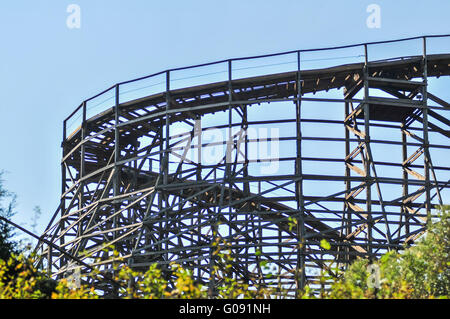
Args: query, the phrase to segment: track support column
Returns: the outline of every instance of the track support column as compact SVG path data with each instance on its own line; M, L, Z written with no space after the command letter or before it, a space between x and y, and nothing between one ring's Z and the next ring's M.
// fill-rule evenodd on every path
M296 295L300 289L300 291L304 289L306 280L305 267L305 255L306 247L305 236L304 213L303 184L303 180L299 179L295 184L296 194L297 209L299 213L299 217L297 220L297 235L299 243L298 248L296 274L297 288ZM301 101L302 93L301 70L301 54L299 50L297 53L297 64L298 68L297 73L297 98L295 103L296 109L296 151L295 174L297 176L302 176L302 141L301 118Z

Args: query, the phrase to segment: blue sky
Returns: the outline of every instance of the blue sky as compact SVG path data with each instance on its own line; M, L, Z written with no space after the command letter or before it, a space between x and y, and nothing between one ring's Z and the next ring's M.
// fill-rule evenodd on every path
M0 53L0 170L6 170L5 186L18 195L18 201L16 221L29 226L34 205L39 205L43 212L38 229L42 231L58 204L60 189L60 170L62 122L83 100L116 83L171 68L230 58L292 50L332 46L431 34L450 34L450 22L448 18L450 2L442 0L418 1L403 0L391 1L370 0L322 1L281 0L277 1L203 1L147 1L141 0L119 1L110 0L32 1L17 0L0 2L0 38L2 43ZM366 26L367 6L373 3L381 7L381 29L371 29ZM66 26L67 8L72 3L81 7L81 29L70 29Z

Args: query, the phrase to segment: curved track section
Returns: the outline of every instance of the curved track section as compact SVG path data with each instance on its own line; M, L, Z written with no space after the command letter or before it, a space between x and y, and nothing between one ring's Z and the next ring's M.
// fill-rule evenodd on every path
M446 113L450 108L449 104L429 91L428 79L450 75L450 54L411 56L395 59L363 62L309 70L300 69L301 57L298 53L298 70L236 79L232 75L232 60L228 61L228 80L183 88L171 89L170 71L161 74L165 79L165 91L127 101L120 101L120 86L113 87L113 106L94 116L87 116L86 101L78 108L82 114L81 125L64 137L62 167L63 184L61 204L42 237L101 272L110 272L116 257L106 248L112 245L133 268L144 269L157 261L165 270L172 261L191 269L199 281L208 282L212 289L222 280L221 273L211 271L222 262L214 253L217 241L231 254L233 275L255 285L284 287L293 291L315 280L320 271L346 266L358 256L376 258L387 251L409 245L424 232L426 220L435 204L441 204L443 195L448 189L449 122ZM68 276L78 267L86 280L91 269L77 263L50 245L38 244L43 254L42 264L56 277ZM111 287L104 283L95 283L107 293Z

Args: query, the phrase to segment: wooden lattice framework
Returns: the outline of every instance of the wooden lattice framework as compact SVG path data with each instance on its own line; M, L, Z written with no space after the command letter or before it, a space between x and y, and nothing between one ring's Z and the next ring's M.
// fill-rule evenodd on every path
M177 89L171 89L171 69L157 74L165 79L165 91L129 101L120 101L121 87L131 81L118 84L101 93L113 92L115 105L94 116L87 118L87 99L71 116L81 111L81 125L67 136L64 122L61 203L37 247L42 255L41 264L57 279L66 276L80 266L83 279L94 267L101 272L110 272L114 256L103 248L113 245L132 268L143 270L156 261L165 269L173 260L192 270L198 280L209 283L211 289L221 280L220 273L210 274L215 261L212 244L217 237L230 244L234 275L256 286L282 286L293 291L315 281L317 270L333 272L332 267L344 267L357 257L376 258L390 249L401 249L410 244L423 233L434 204L443 204L441 193L448 188L448 161L431 158L432 149L449 152L449 121L443 112L450 110L450 105L428 91L428 78L450 75L450 54L427 54L424 36L423 54L387 60L369 61L368 44L359 45L364 51L363 62L309 70L302 70L302 51L289 52L297 57L297 71L234 79L233 60L220 61L227 65L228 80ZM251 158L251 146L272 139L264 137L253 138L247 133L250 128L276 126L287 132L276 138L279 146L291 149L294 156L284 156L282 151L276 158ZM224 130L227 136L215 146L224 146L227 152L215 163L202 164L201 151L212 146L202 141L203 133L211 129ZM343 110L344 117L332 120L324 110L319 118L304 117L305 104L320 109L325 102ZM256 121L250 114L259 104L278 109L289 116ZM344 137L307 136L304 131L309 124L325 132L328 127L340 126ZM334 156L308 156L306 143L315 143L319 153L336 144L341 150ZM401 157L392 156L389 161L377 159L374 147L378 150L394 146L401 150ZM256 166L276 160L283 169L277 174L256 173ZM344 94L342 98L319 97L314 94L333 90ZM265 276L261 260L267 260L278 276ZM379 130L388 129L393 138L383 139L371 137ZM107 294L113 290L108 281L94 283ZM328 165L340 165L341 169L334 174L321 172ZM205 126L203 120L213 114L220 123ZM189 128L182 133L173 134L173 127L181 123ZM325 238L332 246L328 251L319 244ZM310 190L323 188L329 193L314 195ZM392 175L382 173L385 166L399 173ZM194 150L198 160L187 157ZM393 198L390 193L401 193Z

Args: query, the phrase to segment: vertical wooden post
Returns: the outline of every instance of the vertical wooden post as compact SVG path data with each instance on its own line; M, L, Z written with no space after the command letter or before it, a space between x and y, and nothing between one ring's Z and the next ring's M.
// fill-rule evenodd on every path
M408 193L408 173L406 170L406 163L408 156L407 149L407 145L406 124L404 120L401 125L402 139L402 168L403 172L402 177L403 177L402 196L406 197L402 201L400 220L403 218L405 222L400 224L399 237L401 236L401 232L402 230L401 228L404 224L405 228L405 235L410 233L410 229L409 212L406 207L405 200Z
M424 85L422 86L423 90L422 94L423 98L423 104L422 102L423 110L423 133L424 163L425 184L426 204L426 212L429 220L431 212L431 198L430 189L431 185L430 180L429 145L429 138L428 115L428 102L427 104L428 96L428 69L427 46L427 42L426 37L423 37L423 79Z
M163 163L161 163L163 172L163 187L165 188L169 183L168 179L169 173L169 160L170 138L170 126L169 113L171 101L170 92L170 70L166 70L166 106L165 125L164 142ZM168 253L169 245L168 236L169 238L169 232L167 228L169 223L168 220L169 215L167 209L165 209L164 218L165 222L163 223L164 227L163 231L165 239L165 245L163 245L165 253L165 260L168 261L169 259ZM165 203L165 208L170 206L168 196L164 190L161 194L162 199Z
M351 228L352 220L352 211L348 204L348 197L350 192L351 186L351 180L350 178L351 174L349 166L345 165L345 170L346 200L344 203L344 214L346 214L344 218L345 226L345 231L346 237L352 233L352 226ZM349 130L345 125L348 123L344 123L345 136L345 158L347 159L350 154L350 134ZM345 254L344 258L346 268L350 263L350 247L348 246L344 248ZM345 118L348 118L350 111L350 103L345 101ZM346 159L345 164L349 162Z
M303 182L303 179L300 179L295 183L296 193L297 211L299 212L299 216L297 219L297 234L299 245L297 248L297 257L296 278L297 286L296 297L299 290L303 290L305 286L305 281L306 277L305 270L305 252L306 250L304 216ZM301 52L297 50L297 97L295 105L296 107L296 152L295 173L296 177L302 177L302 141L301 118L301 101L302 93L301 70Z
M119 95L120 94L119 89L119 85L115 85L115 103L114 112L115 126L114 132L115 136L114 153L114 172L113 189L114 197L118 196L120 192L120 168L118 164L120 160L120 128L118 127L120 119L119 120L120 115L119 104L120 104ZM117 226L118 216L113 217L113 227L116 228ZM118 211L120 208L115 203L114 208L114 212ZM116 236L115 231L113 237L114 239Z
M85 140L87 133L87 125L86 121L87 111L87 104L85 100L82 105L82 115L81 132L81 136L80 159L80 172L79 170L80 189L78 197L78 207L80 211L78 215L81 216L82 212L81 210L84 205L84 183L82 179L85 175ZM77 233L79 237L81 234L81 224L79 223Z
M365 55L364 72L364 121L365 133L364 137L365 143L365 170L366 178L365 176L366 188L366 205L368 230L367 236L368 240L367 245L367 250L370 258L372 258L372 252L373 238L372 229L373 225L372 214L372 206L371 185L371 181L370 164L371 159L369 151L370 137L370 116L369 93L369 83L368 79L369 75L368 54L368 47L366 43L364 46Z

